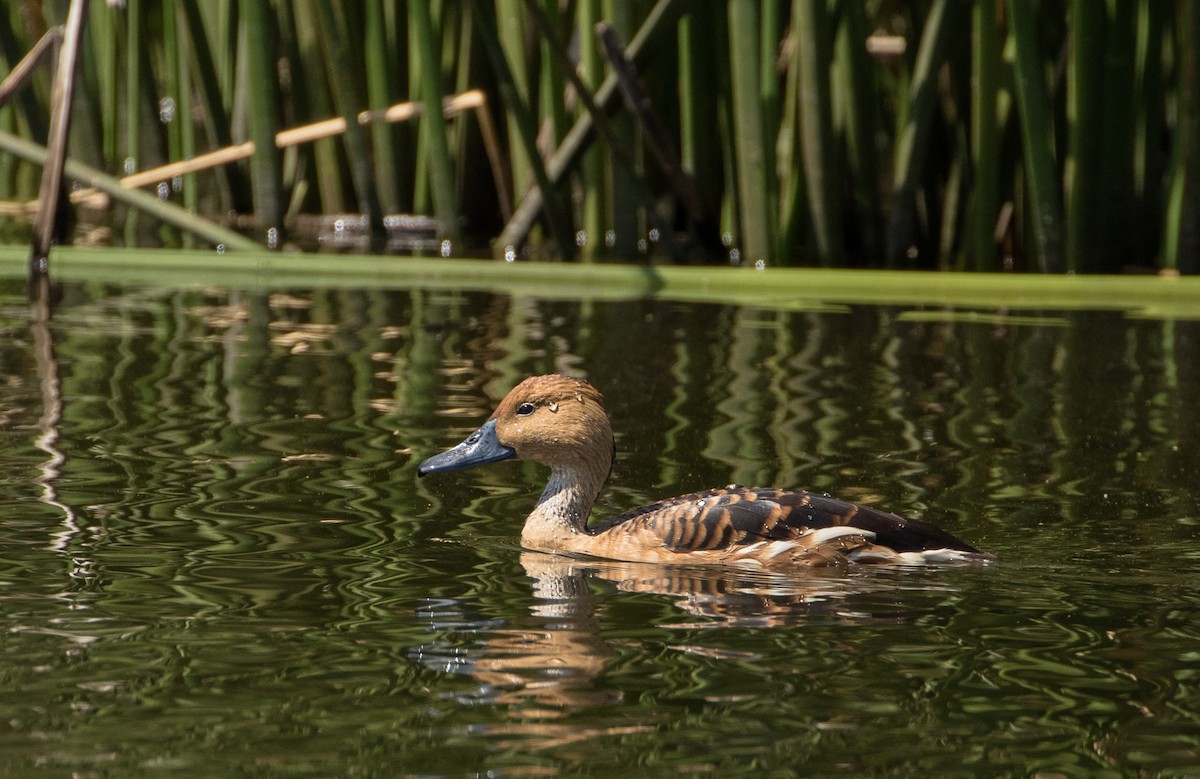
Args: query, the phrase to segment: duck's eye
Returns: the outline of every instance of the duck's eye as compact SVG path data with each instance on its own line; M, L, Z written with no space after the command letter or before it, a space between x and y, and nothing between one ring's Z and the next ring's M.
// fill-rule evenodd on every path
M518 416L527 416L532 414L535 410L535 405L528 402L520 404L517 408L516 412Z

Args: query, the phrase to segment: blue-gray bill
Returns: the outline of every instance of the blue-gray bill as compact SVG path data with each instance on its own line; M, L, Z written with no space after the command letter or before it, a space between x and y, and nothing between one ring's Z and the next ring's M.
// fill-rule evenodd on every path
M418 467L418 476L422 477L432 473L460 470L474 466L515 458L517 454L515 450L500 443L496 434L496 419L490 419L461 443L449 450L424 460Z

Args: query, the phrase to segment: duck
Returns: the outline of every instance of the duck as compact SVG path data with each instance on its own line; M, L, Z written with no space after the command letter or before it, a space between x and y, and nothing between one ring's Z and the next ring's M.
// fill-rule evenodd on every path
M640 563L715 566L739 569L777 571L874 563L920 565L967 562L990 562L995 558L932 524L805 490L730 485L664 499L612 518L589 522L592 508L610 474L616 453L612 427L600 391L583 379L557 374L526 377L507 394L486 422L457 445L419 463L418 477L511 460L528 460L550 467L549 480L521 529L521 546L526 549L561 555Z

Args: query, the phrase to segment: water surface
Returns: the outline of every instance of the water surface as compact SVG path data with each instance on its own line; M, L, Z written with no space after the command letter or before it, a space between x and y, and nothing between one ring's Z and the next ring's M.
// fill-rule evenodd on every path
M248 289L67 284L49 325L31 325L22 282L0 281L0 369L0 772L12 775L242 774L255 775L759 775L1186 775L1200 773L1200 519L1194 488L1200 450L1200 331L1195 322L1134 318L1117 311L970 312L898 306L789 310L664 301L543 300L510 295L422 290ZM566 560L519 550L519 528L546 475L537 465L509 463L417 481L416 462L466 436L521 377L552 370L587 377L604 391L617 433L618 461L597 511L620 512L659 497L732 482L805 487L928 519L1001 557L994 566L770 576Z

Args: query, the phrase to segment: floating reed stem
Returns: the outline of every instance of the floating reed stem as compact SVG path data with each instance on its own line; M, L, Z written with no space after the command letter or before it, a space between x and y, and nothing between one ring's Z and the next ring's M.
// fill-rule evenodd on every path
M94 189L102 191L118 201L147 213L164 222L196 235L214 245L232 249L245 250L261 249L260 245L236 232L212 223L170 202L143 191L124 187L118 179L75 160L64 159L63 171L67 177ZM0 132L0 149L36 165L46 165L48 153L46 148L5 132Z

